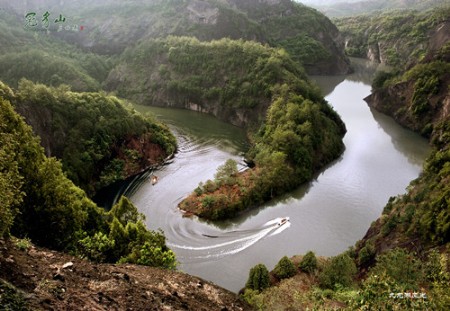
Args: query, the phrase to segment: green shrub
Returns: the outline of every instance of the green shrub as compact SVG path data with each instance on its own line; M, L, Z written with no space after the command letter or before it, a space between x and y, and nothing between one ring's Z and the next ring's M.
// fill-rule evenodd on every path
M246 288L242 297L247 303L255 308L255 310L263 310L264 305L264 296L259 291L248 288Z
M293 276L297 273L297 269L291 260L286 256L283 256L277 264L274 269L274 273L279 279L283 279L288 278Z
M417 290L421 281L423 280L423 273L420 260L416 259L414 255L403 249L397 248L381 255L377 257L377 263L370 271L371 274L380 275L384 273L398 284L406 290Z
M140 255L137 260L137 264L157 267L161 267L172 270L176 268L177 263L175 255L173 251L156 246L153 245L149 242L145 242L140 251Z
M84 238L79 241L80 247L79 251L80 255L96 262L104 262L107 257L107 253L111 251L114 248L115 244L114 240L109 239L107 235L101 232L97 232L93 237L89 236Z
M450 291L448 290L450 282L450 272L448 262L448 255L444 254L438 254L437 252L431 256L435 258L431 258L434 262L435 269L428 277L433 281L432 284L431 296L432 304L435 310L450 310Z
M358 264L360 265L364 265L368 263L372 260L374 259L375 254L376 250L374 245L373 242L370 241L366 243L366 244L360 251L358 255Z
M314 253L315 252L310 251L305 254L305 255L302 259L299 265L299 268L303 271L309 273L311 273L317 269L317 259Z
M333 289L339 284L345 287L350 287L353 283L353 279L357 271L356 266L353 260L346 254L342 254L332 258L330 262L326 264L319 276L320 285L325 288Z
M211 208L214 204L216 200L217 199L213 196L210 195L206 196L202 199L202 206L205 208Z
M213 181L211 180L207 180L203 186L204 191L210 193L211 193L218 189L218 185Z
M215 175L215 182L219 185L231 185L235 182L235 178L234 178L237 174L238 172L237 163L236 161L232 159L228 159L223 165L219 166Z
M270 286L269 272L267 268L264 264L259 264L255 266L250 270L248 279L245 287L253 290L260 291Z
M198 196L202 195L203 193L203 191L200 185L198 187L194 189L195 194Z
M396 72L390 72L382 71L378 71L375 76L373 80L372 85L375 89L379 89L385 86L385 85L389 80L390 79L398 75L398 73Z
M19 239L15 240L15 244L18 249L21 250L28 250L31 246L31 240L29 238L25 238L23 239Z

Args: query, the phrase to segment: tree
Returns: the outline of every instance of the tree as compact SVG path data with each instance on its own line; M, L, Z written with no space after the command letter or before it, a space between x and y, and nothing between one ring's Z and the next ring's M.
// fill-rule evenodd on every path
M228 159L223 165L219 166L215 175L215 181L220 185L227 184L225 185L230 185L234 183L235 179L234 177L236 176L238 172L237 163L236 161L232 159Z
M268 271L267 267L263 264L258 264L252 268L251 269L249 273L249 276L246 285L246 287L251 289L254 290L261 291L270 286L269 272Z
M297 273L297 269L291 260L286 256L282 257L275 267L274 270L275 275L280 279L283 279L288 278L293 276Z
M303 271L308 273L312 273L313 271L317 269L317 259L314 253L315 252L310 251L306 253L306 254L302 259L299 265L299 268Z
M96 262L103 262L107 259L107 255L115 246L115 240L109 239L107 235L101 232L96 232L93 237L89 236L79 240L79 255L80 255L89 259Z
M138 212L136 207L132 204L130 200L124 196L122 196L119 200L113 207L110 211L109 214L118 219L120 223L124 226L129 222L136 222L140 220L144 219L144 216Z
M351 286L353 282L353 278L357 271L354 261L345 253L332 258L330 262L325 266L323 270L319 276L320 285L326 288L333 289L338 284L347 287Z
M60 162L53 158L45 159L40 165L38 170L33 176L29 176L33 183L29 185L26 193L25 204L22 205L21 213L21 217L26 227L21 234L27 235L36 243L40 245L60 250L69 249L75 245L77 236L76 233L83 230L88 216L88 210L98 208L93 202L86 198L85 193L71 182L63 173Z

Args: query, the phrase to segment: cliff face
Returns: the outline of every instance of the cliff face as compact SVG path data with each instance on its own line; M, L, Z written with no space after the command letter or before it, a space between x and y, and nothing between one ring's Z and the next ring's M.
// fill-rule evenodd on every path
M449 31L448 26L449 7L444 7L424 12L406 11L379 13L342 18L335 20L336 24L344 37L347 54L351 56L368 58L369 60L392 66L407 68L413 65L423 58L429 51L433 51L437 46L441 46L440 42L447 40Z
M427 137L432 134L433 126L450 118L450 95L445 87L450 81L450 75L446 75L441 78L439 85L440 89L438 94L431 95L427 100L426 112L419 114L415 112L417 110L414 104L413 96L415 92L415 83L412 81L403 82L387 87L382 90L376 90L365 99L368 104L377 110L383 113L391 116L400 124Z
M448 87L450 80L450 72L444 71L450 60L450 56L448 50L448 43L450 40L450 21L446 21L435 26L427 43L428 51L422 62L413 67L403 75L399 82L393 83L385 83L384 87L379 88L375 87L372 94L366 98L367 102L376 109L386 114L390 115L400 124L424 135L428 137L432 134L433 127L449 118L450 106L450 97Z

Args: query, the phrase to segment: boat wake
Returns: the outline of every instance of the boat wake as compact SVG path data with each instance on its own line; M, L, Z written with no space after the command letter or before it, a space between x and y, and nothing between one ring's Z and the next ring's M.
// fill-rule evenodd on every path
M236 230L227 232L201 233L190 232L184 235L184 243L168 243L169 247L176 250L178 260L182 263L189 263L215 260L238 253L250 247L265 238L279 234L291 226L290 222L288 217L272 219L261 226L255 228L243 230Z

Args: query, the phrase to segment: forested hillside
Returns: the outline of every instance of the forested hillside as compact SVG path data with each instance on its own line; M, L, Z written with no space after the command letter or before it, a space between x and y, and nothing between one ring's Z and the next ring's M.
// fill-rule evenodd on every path
M259 180L265 180L261 172L276 162L279 169L286 163L289 177L280 185L271 177L269 183L259 185L261 192L244 204L238 203L240 209L288 190L309 179L314 171L337 157L343 150L341 138L345 130L338 116L323 100L316 88L307 81L300 63L319 72L347 73L348 61L342 53L342 43L337 30L329 20L314 10L288 0L272 1L167 1L135 2L103 1L101 6L91 6L82 0L63 6L57 2L5 3L0 12L3 18L1 24L2 55L0 59L0 77L16 89L7 97L41 137L47 155L59 157L67 176L91 195L101 187L139 172L174 151L173 137L161 125L145 120L125 108L120 100L102 93L78 93L70 91L95 91L103 88L141 103L176 106L208 112L234 124L250 127L254 146L248 157L257 164ZM194 38L151 39L169 34L189 34L204 39L227 36L261 41L287 50L267 47L258 43L225 39L204 43ZM56 30L56 22L65 22L64 9L70 10L67 22L83 25L75 31ZM271 109L273 117L256 133L271 103L277 104ZM59 11L59 20L43 22ZM285 118L280 114L287 106L290 112ZM289 121L281 131L277 123ZM43 19L28 19L42 13ZM74 41L83 49L74 48ZM126 46L130 46L119 56Z
M126 107L125 102L103 93L81 93L73 92L66 86L53 88L40 84L35 84L26 80L21 80L17 91L9 91L5 98L9 99L41 138L41 142L47 156L53 156L61 159L64 171L73 182L91 195L101 188L141 172L153 165L161 163L164 159L175 151L176 143L174 138L167 128L155 120L146 119L135 111ZM8 87L2 84L4 88Z
M63 83L71 86L74 91L96 91L101 89L101 83L106 77L113 63L111 58L83 51L69 44L42 33L37 33L24 29L22 17L17 16L8 11L0 10L0 80L16 88L20 79L24 78L37 83L42 83L51 86L58 86Z
M450 35L439 50L431 50L422 61L410 69L397 75L381 74L375 82L373 94L366 99L370 105L394 117L399 122L429 138L434 151L425 164L423 174L416 180L411 183L407 194L392 199L386 206L382 217L372 226L360 246L372 245L374 254L396 246L406 247L421 252L435 246L446 246L450 241L450 173L449 169L450 157L450 87Z
M226 305L229 310L248 310L249 306L239 301L236 295L202 280L173 270L177 264L174 253L166 246L164 235L160 232L149 231L145 227L143 217L127 198L122 197L116 205L108 212L94 204L81 189L75 186L65 175L58 160L46 157L37 137L5 98L16 97L11 89L2 84L0 88L0 282L0 309L7 310L89 309L132 308L147 308L150 303L153 308L185 308L214 310ZM131 263L159 268L151 268L133 265L115 265L99 264L98 263ZM64 250L64 254L53 250Z
M90 1L80 0L71 4L52 1L45 5L36 1L28 1L26 7L21 3L5 3L3 7L15 12L16 21L24 22L23 16L32 9L39 14L46 12L55 15L63 13L67 16L66 24L83 26L83 31L57 31L52 24L51 34L71 43L76 43L85 50L104 55L117 55L140 40L146 40L152 38L163 38L169 35L180 36L192 36L205 41L223 38L254 40L277 47L283 47L289 52L294 60L300 62L310 73L321 74L343 74L349 72L349 62L343 51L343 41L336 27L323 15L312 9L289 0L264 1L252 0L235 1L201 0L189 1L173 0L129 1L109 0L93 5Z
M305 75L301 67L294 63L285 51L265 47L258 43L225 39L209 42L202 42L196 39L187 37L170 37L166 39L156 39L147 41L125 51L116 67L109 76L105 84L107 90L116 91L119 96L131 99L139 103L154 105L180 107L212 114L219 118L239 126L247 126L264 118L264 113L269 105L273 94L272 85L281 84L291 79L305 79ZM318 92L310 85L304 84L303 92Z
M54 158L46 157L37 137L33 134L31 129L15 111L12 106L5 98L13 96L13 91L3 84L0 89L0 149L0 185L2 185L0 211L0 233L2 238L12 233L17 237L28 238L36 244L54 249L68 251L99 262L115 262L119 260L171 268L176 265L174 255L165 245L165 238L161 233L148 231L143 223L143 217L127 199L123 198L108 212L96 206L81 189L75 186L63 173L61 163Z

